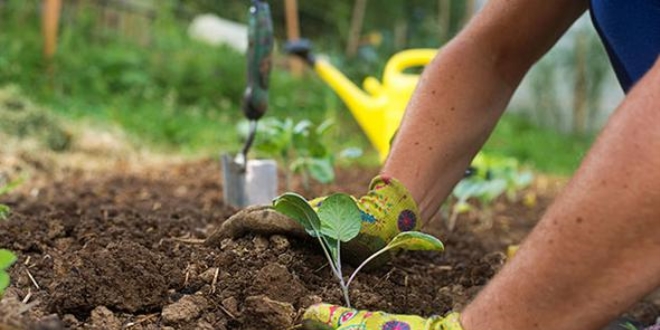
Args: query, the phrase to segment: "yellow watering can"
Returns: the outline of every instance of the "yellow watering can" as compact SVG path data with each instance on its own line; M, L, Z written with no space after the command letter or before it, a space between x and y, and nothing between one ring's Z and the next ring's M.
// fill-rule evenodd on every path
M437 49L412 49L399 52L389 59L385 67L382 82L373 77L367 77L363 83L364 91L357 86L326 60L316 59L311 53L311 43L306 40L300 40L287 44L286 48L288 52L303 58L315 71L339 96L347 106L366 135L379 154L380 160L384 161L388 154L391 140L398 128L409 100L419 80L419 75L404 72L410 68L425 66L430 62L437 53Z

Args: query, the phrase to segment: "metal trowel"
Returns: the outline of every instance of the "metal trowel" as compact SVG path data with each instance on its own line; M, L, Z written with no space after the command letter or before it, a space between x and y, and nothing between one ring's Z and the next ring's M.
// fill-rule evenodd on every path
M221 158L223 177L223 189L224 199L227 204L240 208L251 205L268 204L277 196L277 168L275 160L248 160L248 153L254 141L257 130L257 122L265 113L268 107L268 87L272 62L273 38L273 25L269 6L265 1L257 0L252 0L249 14L248 33L247 74L247 86L244 94L242 108L244 114L249 121L249 132L242 150L236 155L223 154Z

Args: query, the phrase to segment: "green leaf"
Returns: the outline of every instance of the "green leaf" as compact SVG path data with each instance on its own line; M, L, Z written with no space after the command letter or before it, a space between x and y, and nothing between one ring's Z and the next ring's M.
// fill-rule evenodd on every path
M4 270L8 268L15 262L17 258L16 257L11 251L4 249L0 249L0 270Z
M4 270L8 268L15 262L17 258L16 257L11 251L4 249L0 249L0 270Z
M0 205L0 220L3 220L7 218L11 212L11 210L7 205L1 204Z
M331 128L335 125L335 124L334 120L330 119L326 119L317 126L316 130L315 130L317 134L322 135L326 134L329 130Z
M344 242L346 242L357 236L361 227L360 213L357 204L349 195L338 193L330 196L325 199L319 208L318 213L321 223L321 233L325 236Z
M410 250L443 251L444 247L443 243L435 237L431 235L416 231L405 231L407 232L402 232L393 238L387 246L390 248L400 248Z
M307 120L302 120L296 124L293 129L293 133L295 134L299 134L303 136L306 136L313 125L311 121Z
M363 151L361 148L355 147L350 147L342 150L339 154L339 158L348 159L355 159L360 157L363 155Z
M0 271L0 298L3 294L5 289L9 286L10 282L10 278L8 274L4 271Z
M319 159L314 158L310 160L307 164L308 170L310 175L316 180L321 183L325 184L333 182L335 179L335 174L333 166L331 160L327 158Z
M516 188L523 188L529 186L533 181L534 177L532 173L528 171L526 171L516 175L514 181Z
M477 196L480 189L481 179L466 178L462 180L457 184L452 193L459 201L467 201L469 198Z
M3 186L0 186L0 195L2 195L10 192L15 189L19 186L21 185L25 178L21 177L14 180Z
M319 217L309 204L304 197L294 193L288 192L276 198L273 202L273 206L275 210L299 222L305 229L308 234L314 237L318 237L321 232L321 224Z
M506 191L507 185L506 181L503 179L493 179L488 181L484 181L480 188L479 192L477 197L484 203L488 203L495 199Z

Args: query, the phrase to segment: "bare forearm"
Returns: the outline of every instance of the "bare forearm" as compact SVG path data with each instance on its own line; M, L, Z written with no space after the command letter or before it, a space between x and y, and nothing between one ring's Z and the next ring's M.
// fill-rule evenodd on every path
M469 163L488 137L518 84L531 65L554 44L557 39L586 8L587 0L492 0L458 37L440 51L436 59L428 66L410 103L389 157L383 168L383 173L397 178L407 187L419 205L423 220L430 219L455 184L461 177Z
M464 329L595 329L603 326L650 290L660 285L660 174L657 170L660 165L660 114L658 107L660 100L660 63L653 70L628 97L612 118L574 178L526 241L516 256L490 284L464 313ZM578 306L580 318L573 317Z
M418 202L424 219L430 218L460 178L473 157L485 141L498 120L514 90L513 86L503 80L482 48L471 40L458 39L441 51L442 55L438 56L427 68L410 103L389 157L382 172L397 178L410 189L414 199Z

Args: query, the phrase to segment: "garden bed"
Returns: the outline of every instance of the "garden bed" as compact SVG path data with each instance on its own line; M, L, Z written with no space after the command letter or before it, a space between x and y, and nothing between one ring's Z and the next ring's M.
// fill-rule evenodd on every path
M342 303L340 291L316 242L289 237L248 235L239 239L223 241L219 246L207 247L199 243L220 223L236 211L222 203L219 164L209 160L124 173L119 171L89 176L74 171L52 182L24 189L3 199L14 211L8 221L0 222L0 246L14 251L20 259L11 269L12 284L0 304L0 328L73 329L263 329L287 329L296 324L305 308L316 302ZM427 315L461 309L506 261L505 253L507 246L520 242L553 198L556 190L552 180L544 180L526 192L535 203L499 201L493 208L493 222L487 224L470 215L459 218L457 229L448 233L438 221L423 229L440 238L447 245L444 253L416 252L400 253L387 265L374 271L361 273L350 289L355 307ZM305 195L310 198L333 190L357 194L363 192L376 171L372 169L339 171L337 183L329 187L315 187ZM629 313L643 323L651 324L659 314L660 304L649 300L638 305Z

